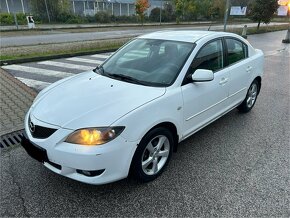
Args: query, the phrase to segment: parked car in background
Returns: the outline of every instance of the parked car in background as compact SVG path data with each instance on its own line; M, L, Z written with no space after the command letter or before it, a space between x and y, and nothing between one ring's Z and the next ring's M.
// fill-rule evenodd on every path
M134 39L121 48L102 64L94 70L61 80L41 91L34 101L25 118L25 136L22 141L23 146L31 156L41 162L49 169L61 175L83 182L91 184L103 184L126 178L129 174L144 182L151 181L160 175L166 167L177 144L225 114L235 108L242 112L249 112L254 106L261 88L264 58L261 50L254 49L246 40L239 36L231 33L203 31L162 31L141 36Z

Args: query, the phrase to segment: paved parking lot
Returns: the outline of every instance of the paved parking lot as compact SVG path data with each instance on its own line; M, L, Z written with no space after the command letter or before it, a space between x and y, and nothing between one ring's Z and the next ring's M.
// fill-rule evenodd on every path
M129 178L109 185L93 186L84 184L56 175L28 156L22 148L18 147L2 152L1 157L1 195L0 216L121 216L151 217L156 216L207 216L241 217L250 216L254 217L259 216L290 217L290 211L290 118L289 114L290 90L290 62L289 45L282 45L281 41L287 33L283 32L253 36L248 38L257 48L263 48L267 55L265 59L265 72L261 93L253 110L248 114L241 114L234 110L180 144L178 152L174 154L168 167L161 177L151 183L139 184Z

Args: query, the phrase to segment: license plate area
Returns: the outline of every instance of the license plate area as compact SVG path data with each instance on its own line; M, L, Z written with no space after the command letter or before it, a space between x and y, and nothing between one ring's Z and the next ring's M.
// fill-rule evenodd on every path
M47 154L46 150L32 143L24 136L22 139L21 144L28 154L33 158L42 163L47 162L48 160Z

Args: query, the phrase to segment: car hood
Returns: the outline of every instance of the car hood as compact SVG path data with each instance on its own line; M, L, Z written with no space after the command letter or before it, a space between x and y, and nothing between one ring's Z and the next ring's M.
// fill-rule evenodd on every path
M31 115L40 121L61 127L71 129L76 129L90 127L96 127L109 126L124 115L145 104L161 96L165 93L165 88L161 88L151 87L134 84L112 79L104 76L99 75L93 72L86 72L71 78L57 85L53 85L38 96L31 108Z

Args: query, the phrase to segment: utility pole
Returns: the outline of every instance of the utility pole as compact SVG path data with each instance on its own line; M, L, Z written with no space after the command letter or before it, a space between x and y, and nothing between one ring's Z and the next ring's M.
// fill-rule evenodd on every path
M231 0L227 0L226 4L226 8L224 16L224 31L226 31L227 22L229 13L230 1Z

